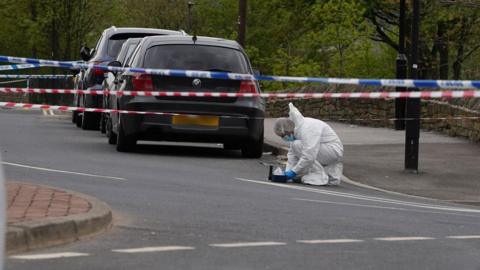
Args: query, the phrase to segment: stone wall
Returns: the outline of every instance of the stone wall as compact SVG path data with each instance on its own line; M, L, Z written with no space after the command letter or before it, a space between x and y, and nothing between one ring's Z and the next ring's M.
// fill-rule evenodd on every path
M25 102L27 99L26 95L22 94L14 93L0 93L0 102L14 102L18 103Z
M267 101L267 117L284 117L288 116L288 103L291 102L306 116L320 119L328 121L336 121L360 125L376 127L386 127L393 128L394 124L394 99L305 99L285 100L276 99ZM448 118L446 119L427 119L421 120L421 129L426 130L438 131L450 136L457 136L466 138L476 142L480 142L480 119L467 119L464 117L480 117L480 110L476 110L453 104L446 101L430 100L422 100L421 118ZM477 107L479 99L468 99L460 102L463 104L472 104ZM392 89L385 88L378 91L391 91ZM365 88L360 88L351 90L365 91ZM295 92L309 92L303 89ZM455 119L451 117L461 117L465 119Z

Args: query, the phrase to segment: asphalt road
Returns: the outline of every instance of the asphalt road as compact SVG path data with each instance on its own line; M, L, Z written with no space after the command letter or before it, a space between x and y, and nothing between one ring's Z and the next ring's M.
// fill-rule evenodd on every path
M104 235L65 246L28 253L28 257L7 259L7 269L201 269L480 269L480 209L382 193L347 185L320 188L300 185L280 185L266 182L266 168L259 164L259 160L243 159L236 151L225 151L217 146L141 144L136 153L117 153L98 132L81 130L74 127L66 117L46 116L41 113L0 109L0 146L8 179L50 185L73 190L97 197L110 205L115 213L115 227ZM65 256L61 258L43 259L38 255Z

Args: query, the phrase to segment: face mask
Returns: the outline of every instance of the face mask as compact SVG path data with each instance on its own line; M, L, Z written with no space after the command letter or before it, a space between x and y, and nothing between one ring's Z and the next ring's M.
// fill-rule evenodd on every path
M288 142L292 142L296 140L295 136L292 134L288 135L286 135L283 137L281 138L285 141Z

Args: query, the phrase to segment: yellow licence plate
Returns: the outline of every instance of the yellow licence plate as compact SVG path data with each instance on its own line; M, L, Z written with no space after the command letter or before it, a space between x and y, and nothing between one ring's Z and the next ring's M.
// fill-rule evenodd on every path
M174 115L176 116L172 116L172 124L175 125L205 126L214 127L218 127L219 125L219 117L215 116L200 116L180 115Z

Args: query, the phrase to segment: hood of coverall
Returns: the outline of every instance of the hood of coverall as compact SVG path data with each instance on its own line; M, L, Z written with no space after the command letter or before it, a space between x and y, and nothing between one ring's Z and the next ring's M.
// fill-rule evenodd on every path
M289 119L293 121L295 125L295 134L297 134L298 129L303 125L304 121L304 117L298 109L291 103L289 103Z

